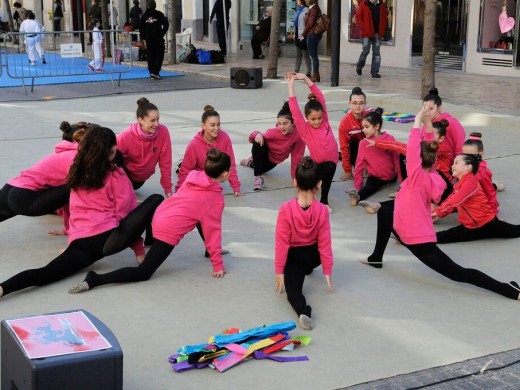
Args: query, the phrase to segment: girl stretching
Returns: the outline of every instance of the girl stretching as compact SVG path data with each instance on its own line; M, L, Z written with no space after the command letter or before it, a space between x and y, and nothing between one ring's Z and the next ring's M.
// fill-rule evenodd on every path
M149 280L184 236L194 228L196 224L200 223L206 237L206 242L213 268L212 276L218 278L224 277L225 271L221 251L221 237L222 231L221 222L224 205L224 200L220 183L228 180L231 161L228 155L216 149L212 149L207 152L207 158L203 171L191 171L180 189L170 198L166 200L157 209L152 221L152 227L155 240L140 266L123 268L104 274L98 274L90 270L84 281L70 288L69 293L80 293L99 286L112 283L136 282Z
M62 122L60 128L64 133L64 140L55 146L54 153L44 158L31 167L22 171L20 175L10 180L0 191L0 222L18 215L31 216L40 216L52 213L66 205L69 201L70 190L65 183L71 165L77 153L78 147L78 142L65 140L65 135L75 131L76 140L79 141L87 128L87 124L83 122L76 125L70 126L68 122Z
M311 318L311 308L307 303L302 291L305 276L310 274L313 270L321 264L329 291L333 293L332 279L333 255L331 247L331 234L328 209L324 205L315 200L314 195L321 185L320 175L318 167L310 157L304 157L297 169L294 184L297 193L297 197L282 204L279 210L276 226L275 249L275 292L280 293L284 292L284 286L287 293L287 299L299 317L299 322L303 329L312 330L315 324Z
M473 241L488 238L515 238L520 237L520 225L512 225L497 218L497 208L490 204L476 176L478 174L481 158L480 154L462 154L456 157L452 168L453 176L459 180L454 186L453 192L432 214L433 218L444 217L457 209L459 225L445 231L437 232L437 240L439 244L447 243Z
M408 176L397 193L395 201L383 202L377 216L378 222L375 248L372 254L361 262L381 269L383 265L383 256L391 233L421 261L430 268L452 280L471 284L497 293L512 299L520 299L520 288L516 282L502 283L477 270L464 268L454 262L436 246L436 238L431 215L431 202L438 202L446 186L445 182L433 168L438 145L436 141L430 142L422 141L419 128L422 116L427 115L429 111L426 106L417 115L407 143L407 160L406 165Z
M253 131L249 136L249 142L253 144L252 149L252 156L239 162L243 166L253 168L255 177L252 188L255 192L264 189L264 179L261 175L273 169L277 165L287 159L291 154L291 178L295 177L296 168L304 155L305 145L294 125L294 121L290 112L288 102L286 102L278 114L276 127L268 130L264 133L257 131Z
M352 206L356 206L360 200L364 200L376 192L382 187L387 184L395 182L398 176L400 179L399 158L399 153L397 152L370 147L370 141L377 139L381 141L395 141L394 137L385 132L381 132L383 108L377 108L375 111L365 114L362 121L363 131L366 138L360 141L354 174L354 189L349 192L349 196ZM368 176L363 186L363 179L365 168Z
M363 131L362 118L368 111L365 110L366 104L366 95L359 86L352 89L349 99L349 112L343 118L340 123L338 133L339 137L340 151L342 159L342 165L344 173L339 179L346 180L352 179L352 168L356 163L360 141L366 137Z
M320 202L328 206L329 213L333 212L328 201L328 196L339 158L338 157L338 146L333 133L329 122L325 99L320 89L304 74L290 72L284 77L288 83L289 95L289 105L296 127L309 150L311 159L317 163L322 181ZM303 80L307 85L311 93L308 95L309 100L305 106L305 117L301 111L294 90L294 84L296 80Z
M136 112L137 122L131 125L125 130L117 135L117 143L118 155L115 161L118 164L123 166L133 186L134 190L140 188L155 172L155 168L158 163L161 174L160 183L164 191L166 197L171 196L173 186L171 177L172 163L172 152L170 135L167 127L159 123L159 111L156 106L143 97L137 101L138 108Z
M62 254L42 268L26 270L1 283L0 284L0 296L33 286L42 286L58 281L87 267L106 256L120 252L131 245L137 257L144 256L144 248L141 235L151 222L154 211L164 198L160 195L152 195L137 207L137 201L130 182L123 170L111 164L116 152L116 138L112 130L98 126L89 129L80 142L79 149L67 178L67 184L71 188L70 201L70 212L69 245Z

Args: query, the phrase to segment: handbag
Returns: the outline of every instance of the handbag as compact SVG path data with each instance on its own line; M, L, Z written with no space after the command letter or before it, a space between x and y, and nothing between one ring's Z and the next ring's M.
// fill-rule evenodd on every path
M324 33L324 32L328 31L330 24L330 17L326 14L321 14L316 21L316 23L311 30L311 33L315 35L319 35Z

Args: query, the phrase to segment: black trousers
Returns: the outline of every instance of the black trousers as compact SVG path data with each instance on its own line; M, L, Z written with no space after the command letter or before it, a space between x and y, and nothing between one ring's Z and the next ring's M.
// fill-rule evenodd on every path
M462 225L457 226L444 231L437 232L437 239L439 244L474 241L477 240L491 238L516 238L520 237L520 225L512 225L495 217L495 218L486 224L478 228L470 229Z
M57 187L52 187L36 191L20 188L5 184L0 191L0 222L4 221L17 215L32 216L40 216L52 213L69 203L70 189L65 185Z
M271 170L278 165L269 160L269 151L268 146L265 140L263 146L253 140L252 149L253 167L255 176L258 176Z
M227 43L225 26L224 22L219 22L218 19L216 23L217 36L220 49L223 55L227 55ZM228 24L228 29L230 28Z
M303 285L306 275L310 274L313 269L321 265L321 259L317 244L307 246L289 248L286 265L284 271L284 282L288 300L298 316L304 314L311 318L311 306L308 305L303 294Z
M328 196L331 186L332 181L337 167L336 163L329 161L327 161L322 163L318 164L318 169L320 173L322 182L321 191L321 195L320 202L328 205Z
M44 267L23 271L0 284L4 291L4 295L33 286L43 286L60 280L88 267L102 258L119 252L127 248L137 240L151 223L154 212L163 200L163 196L155 194L149 197L125 217L116 228L110 230L91 237L82 238L72 241L64 252Z
M425 243L410 245L403 243L393 228L393 221L394 201L383 202L377 214L377 220L378 218L376 241L375 247L373 253L367 258L371 262L382 262L384 253L392 231L397 239L407 248L424 264L433 270L454 281L471 284L478 287L491 291L512 299L517 299L519 295L519 291L507 283L502 283L475 269L465 268L457 264L438 248L437 243Z
M384 186L391 183L395 182L397 180L397 176L391 180L386 181L376 177L372 176L368 176L364 185L359 191L358 193L360 200L364 200L375 193Z
M152 74L159 75L161 70L164 58L165 50L165 44L164 39L161 39L157 41L146 41L147 58L147 62L149 73Z

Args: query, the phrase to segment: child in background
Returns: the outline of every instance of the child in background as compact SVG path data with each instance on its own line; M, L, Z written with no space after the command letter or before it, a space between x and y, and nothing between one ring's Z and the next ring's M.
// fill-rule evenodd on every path
M320 202L328 206L329 213L333 212L328 201L328 196L339 158L338 153L338 146L333 133L329 122L325 99L320 89L304 74L290 72L284 77L288 83L289 95L289 105L296 127L309 150L310 156L317 165L319 170L322 181ZM308 95L309 100L305 106L305 117L301 111L297 99L294 92L294 84L296 80L303 80L307 85L311 93Z
M362 118L368 111L365 110L366 104L366 96L360 87L356 87L352 89L349 99L349 111L342 119L340 123L338 132L340 149L344 174L340 176L340 180L348 180L353 178L352 169L356 162L360 141L365 138L363 131Z
M304 157L297 169L294 184L298 197L284 203L280 207L276 225L275 248L275 292L282 293L285 287L288 300L298 316L301 327L306 330L312 330L315 324L311 318L311 307L307 303L302 291L305 277L321 264L329 291L333 293L332 279L333 255L331 247L331 235L328 209L313 197L321 184L319 169L316 163L309 157Z
M220 116L211 105L205 105L201 120L202 130L195 135L186 148L178 176L176 191L180 188L189 172L193 170L204 171L207 151L214 148L229 155L231 159L231 165L229 175L229 182L234 192L235 197L243 195L240 191L241 184L238 178L235 162L235 158L231 140L228 134L221 129Z
M35 14L31 11L26 11L27 18L21 24L20 29L20 33L24 33L24 41L26 45L30 64L32 66L36 65L36 61L37 57L41 58L43 64L46 64L46 61L43 48L41 42L43 36L42 32L45 30L41 24L35 19Z
M136 112L137 122L131 125L126 129L117 135L117 146L118 154L114 162L124 168L132 184L134 190L139 189L155 172L156 165L159 164L159 168L161 173L160 183L164 191L166 197L171 197L173 184L171 178L172 162L172 155L171 140L168 128L159 123L160 116L158 108L144 97L137 101L138 108Z
M498 215L498 210L499 204L496 198L496 191L505 191L505 185L501 183L493 183L492 178L492 173L487 166L487 161L482 160L479 165L479 169L475 176L479 182L484 193L488 199L489 204ZM482 159L484 158L484 149L482 139L482 134L477 132L471 132L469 138L465 142L462 149L464 154L479 154Z
M56 258L44 267L23 271L0 284L0 297L19 290L34 286L43 286L60 280L88 267L98 260L131 247L136 255L137 259L144 258L144 248L141 234L149 227L155 210L164 198L160 195L151 195L138 206L136 197L131 184L123 169L117 167L112 161L116 153L116 137L111 129L96 126L89 129L82 138L67 179L67 184L70 189L70 213L69 246Z
M454 186L453 192L432 214L432 218L445 217L457 208L459 225L445 231L437 232L437 240L439 244L471 241L489 238L515 238L520 237L520 225L513 225L498 219L496 207L490 204L476 177L481 159L480 154L462 154L456 157L452 169L453 175L458 181Z
M356 161L354 175L354 189L349 192L349 196L352 206L356 206L360 200L364 200L376 192L385 185L392 183L400 176L399 161L399 153L382 149L370 147L370 141L378 139L382 141L395 141L395 138L389 134L381 131L383 119L382 118L383 109L378 107L375 111L365 114L362 121L363 131L366 138L360 141L359 146L358 155ZM365 168L367 172L367 176L365 184L363 186L364 174Z
M252 188L255 192L264 189L264 179L261 175L269 171L285 160L291 155L291 178L295 177L296 168L303 157L305 145L294 125L294 121L290 112L288 103L287 101L277 115L277 124L275 128L269 129L264 133L257 131L253 131L249 136L249 142L253 144L252 149L252 156L239 162L242 166L253 168L255 177Z
M88 66L91 71L98 72L103 72L103 69L105 57L104 53L105 51L104 44L104 40L103 33L99 30L100 22L97 18L92 18L89 25L89 28L92 29L92 41L93 59L89 62Z
M375 268L383 268L383 256L390 237L391 233L424 264L433 270L454 281L471 284L502 295L511 299L520 300L520 288L516 282L502 283L475 269L464 268L453 261L443 252L439 248L436 243L436 236L432 221L431 210L431 203L439 201L442 194L446 187L445 183L433 166L435 162L438 144L427 137L423 142L419 128L422 118L429 115L430 111L427 107L423 107L416 116L414 126L411 130L407 145L407 155L406 168L408 172L408 176L397 193L395 201L383 202L381 208L377 214L377 230L375 247L372 255L360 261ZM427 134L431 134L431 130L427 129Z
M222 217L224 206L224 198L220 184L228 179L231 161L228 155L216 149L212 149L207 152L207 160L203 171L194 170L189 173L183 185L171 198L167 199L157 208L152 221L152 228L155 240L140 266L123 268L104 274L98 274L92 271L88 272L83 282L75 285L70 289L68 293L80 293L105 284L115 283L136 282L149 280L184 236L194 228L196 224L200 224L207 238L206 242L213 268L212 277L219 278L224 277L225 271L221 251Z

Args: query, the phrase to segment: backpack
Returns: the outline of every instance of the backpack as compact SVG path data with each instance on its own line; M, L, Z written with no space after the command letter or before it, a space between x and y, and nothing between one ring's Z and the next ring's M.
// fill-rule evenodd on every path
M330 24L330 17L326 14L321 14L316 21L316 23L311 30L311 33L315 35L319 35L324 33L324 32L328 31Z
M211 56L211 52L207 50L200 49L196 49L196 54L198 61L199 64L212 64Z

